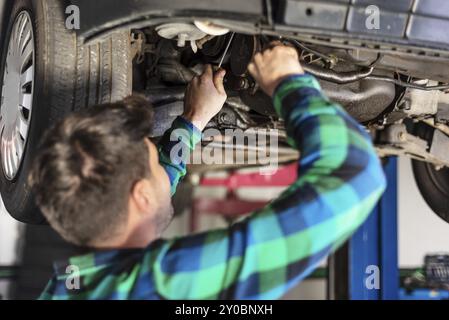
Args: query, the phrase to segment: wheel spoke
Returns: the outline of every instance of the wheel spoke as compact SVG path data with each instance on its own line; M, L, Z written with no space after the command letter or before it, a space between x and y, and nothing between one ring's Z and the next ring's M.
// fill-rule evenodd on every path
M21 57L22 63L20 67L23 67L25 63L26 63L29 61L30 57L34 50L32 42L28 42L25 47L22 51Z
M28 93L23 93L20 98L20 106L30 111L31 111L32 105L32 95Z
M16 171L16 167L15 163L14 154L13 146L12 143L9 147L9 158L10 168L10 172L14 172Z
M6 144L4 140L4 138L2 135L1 148L1 156L3 168L6 170L7 168L7 163L6 158L7 160L6 154L7 156L6 149ZM2 134L3 136L3 133Z
M19 159L21 159L23 155L24 146L22 141L20 140L22 139L14 139L14 144L16 151L16 153Z
M4 159L4 162L5 168L7 175L11 176L9 161L9 160L8 154L6 148L5 146L4 157L3 155Z
M34 66L31 66L21 74L20 84L22 87L27 84L33 81L34 77Z
M11 150L10 149L10 138L8 137L6 148L6 162L9 174L10 173L12 172Z
M17 124L16 124L18 132L19 133L21 138L26 139L28 132L28 122L23 116L20 112L19 114Z
M2 88L1 104L1 108L4 108L4 98L6 87L7 86L3 85Z
M12 170L13 168L13 171L16 166L15 161L16 163L15 158L16 152L15 148L14 139L15 134L13 134L10 141L9 150L9 154L11 166Z
M21 55L23 55L25 48L29 45L32 38L31 30L28 30L26 34L24 36L23 35L19 44Z
M18 26L18 30L17 34L19 39L18 38L19 42L23 36L26 26L27 28L28 23L26 18L24 17L26 16L22 16L20 20L19 21Z
M0 116L0 132L3 132L5 127L5 124L3 116Z

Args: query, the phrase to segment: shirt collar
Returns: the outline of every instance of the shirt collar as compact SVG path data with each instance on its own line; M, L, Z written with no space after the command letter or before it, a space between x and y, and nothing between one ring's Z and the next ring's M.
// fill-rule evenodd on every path
M115 249L98 251L98 250L95 251L91 249L91 252L83 255L72 257L67 260L58 261L54 263L54 270L56 274L61 276L71 274L74 266L77 270L86 270L92 268L96 268L113 264L124 259L124 258L136 253L140 253L143 252L143 249L121 249L119 250Z

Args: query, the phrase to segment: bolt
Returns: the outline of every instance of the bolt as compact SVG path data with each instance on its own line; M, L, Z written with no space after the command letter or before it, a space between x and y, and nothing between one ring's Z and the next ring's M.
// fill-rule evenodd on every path
M227 124L225 123L229 123L230 119L229 115L226 113L222 113L219 118L220 118L220 120L221 122Z
M240 90L245 90L249 88L249 84L247 80L244 78L239 78L236 83L235 86L235 90L239 91Z

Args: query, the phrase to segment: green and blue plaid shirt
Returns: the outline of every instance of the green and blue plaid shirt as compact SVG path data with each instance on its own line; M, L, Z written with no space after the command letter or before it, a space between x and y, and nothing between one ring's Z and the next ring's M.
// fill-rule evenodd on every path
M102 251L73 258L64 264L56 266L56 273L40 299L277 299L314 270L323 259L345 242L366 219L385 189L385 177L369 136L364 129L339 106L331 102L323 95L316 79L309 75L291 76L280 84L275 93L274 104L278 113L285 121L290 144L301 151L298 180L269 205L229 228L168 240L157 240L144 249ZM162 140L159 149L162 163L169 174L173 192L186 171L185 163L173 164L169 156L173 143L169 137L174 129L183 128L189 133L183 140L191 150L200 139L201 134L193 125L179 117ZM79 268L80 288L70 290L66 284L67 276L75 276L66 274L68 264Z

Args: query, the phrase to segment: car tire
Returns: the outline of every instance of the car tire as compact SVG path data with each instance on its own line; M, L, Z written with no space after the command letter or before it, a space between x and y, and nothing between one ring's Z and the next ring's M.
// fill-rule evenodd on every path
M9 93L4 88L6 64L10 41L13 37L15 24L27 14L31 22L34 47L33 59L34 69L31 93L31 105L27 120L29 124L20 162L13 177L8 166L8 157L1 166L0 179L0 192L6 209L15 219L27 223L38 224L45 223L45 219L34 204L32 193L27 183L29 172L41 137L46 129L69 113L98 104L112 102L123 98L132 93L132 64L129 32L118 32L101 42L89 45L83 45L74 30L66 29L65 0L15 0L8 25L5 45L3 47L0 67L2 98ZM19 101L18 113L25 117ZM26 45L18 43L19 49ZM2 102L2 109L7 108ZM3 129L1 139L3 145ZM23 39L21 34L18 38Z
M436 170L434 165L424 162L416 160L412 160L412 164L415 180L420 191L425 201L428 205L440 218L449 223L449 168L443 168L439 170ZM416 125L415 124L414 133L421 138L429 142L432 140L434 129L426 124L420 123Z

